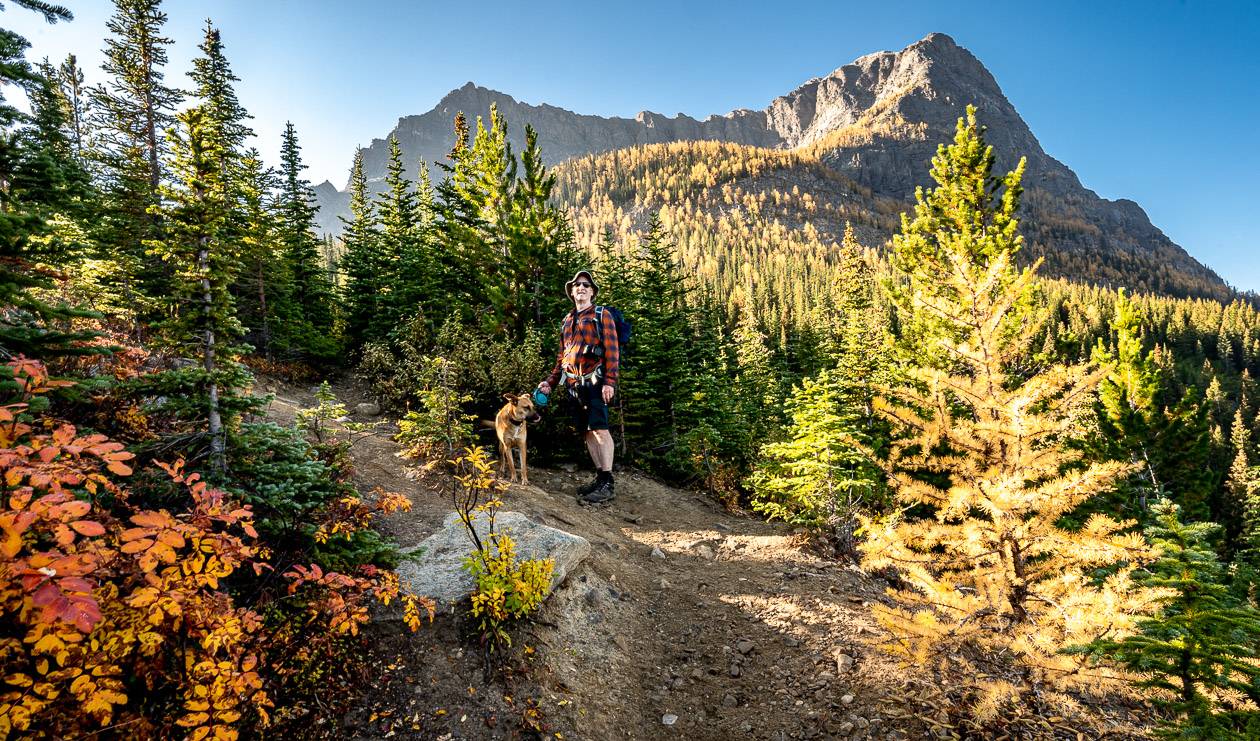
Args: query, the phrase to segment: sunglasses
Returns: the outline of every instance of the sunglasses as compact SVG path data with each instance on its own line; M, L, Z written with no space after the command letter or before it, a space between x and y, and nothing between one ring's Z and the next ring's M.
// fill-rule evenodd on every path
M575 288L580 287L590 288L593 287L593 284L586 282L578 282L573 284Z

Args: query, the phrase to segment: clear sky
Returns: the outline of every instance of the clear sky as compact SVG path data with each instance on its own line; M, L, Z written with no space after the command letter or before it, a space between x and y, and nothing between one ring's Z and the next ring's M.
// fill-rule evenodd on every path
M389 133L400 116L428 112L446 92L470 80L534 104L545 102L587 114L631 116L643 109L701 117L742 107L758 109L802 83L873 51L899 49L935 31L946 32L985 63L1049 154L1073 168L1085 185L1107 198L1131 198L1147 210L1154 224L1236 287L1260 291L1260 238L1250 219L1258 213L1255 180L1260 167L1260 3L1253 0L1169 0L1015 3L881 0L754 3L701 0L590 2L315 0L167 0L168 35L175 40L167 79L182 86L207 16L219 27L265 157L275 164L285 120L295 123L313 183L328 179L343 188L354 148ZM60 0L77 15L72 23L46 26L41 17L6 1L0 22L32 41L31 58L77 52L91 82L100 81L100 50L112 4L103 0Z

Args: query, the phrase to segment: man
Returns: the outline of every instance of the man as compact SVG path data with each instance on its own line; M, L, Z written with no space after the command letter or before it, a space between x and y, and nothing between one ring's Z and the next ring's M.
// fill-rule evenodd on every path
M619 374L620 347L616 324L611 312L596 308L594 301L599 289L590 271L581 270L565 286L566 295L574 302L574 309L565 317L561 330L561 342L556 364L548 378L539 384L539 389L546 395L563 380L571 405L575 424L579 430L584 430L586 446L597 473L595 479L577 490L580 500L589 503L602 503L612 500L615 496L612 472L614 445L609 430L608 405L614 396Z

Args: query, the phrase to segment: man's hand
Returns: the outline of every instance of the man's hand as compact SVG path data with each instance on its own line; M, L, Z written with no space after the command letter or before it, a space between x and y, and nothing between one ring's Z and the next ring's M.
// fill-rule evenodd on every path
M538 389L542 391L542 393L546 395L550 395L551 389L550 384L545 381L538 385Z
M615 389L613 386L605 385L602 388L602 397L605 404L609 404L611 401L615 393Z

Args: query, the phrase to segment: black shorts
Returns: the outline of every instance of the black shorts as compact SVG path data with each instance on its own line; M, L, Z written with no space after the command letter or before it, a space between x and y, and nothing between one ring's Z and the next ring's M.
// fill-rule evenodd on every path
M602 395L603 383L593 385L581 385L573 387L566 394L572 420L575 427L582 432L589 430L609 430L609 412Z

